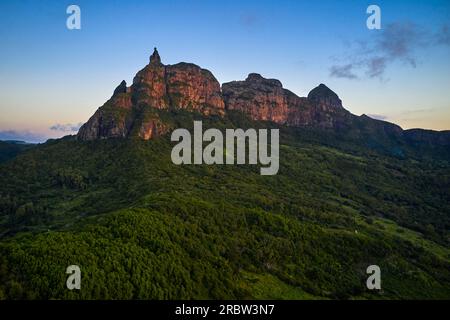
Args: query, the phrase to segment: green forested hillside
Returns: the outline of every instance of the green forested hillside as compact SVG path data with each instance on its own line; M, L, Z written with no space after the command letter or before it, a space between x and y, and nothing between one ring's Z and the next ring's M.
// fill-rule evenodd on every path
M67 138L46 143L0 166L0 298L113 299L240 298L308 299L313 298L415 299L450 298L450 165L447 156L417 153L405 146L401 152L389 152L390 143L374 146L364 143L366 137L342 136L321 131L281 128L280 169L276 176L260 176L258 166L175 166L169 158L173 144L167 136L148 141L112 139L88 142ZM382 292L366 290L366 267L372 264L380 265L382 273ZM82 271L82 289L71 291L66 289L66 266L78 264ZM204 124L222 128L232 126L264 126L241 118L224 120L204 119ZM178 115L177 125L192 126L192 116Z
M33 147L35 145L26 143L19 141L0 141L0 163L8 160L12 159L22 152Z

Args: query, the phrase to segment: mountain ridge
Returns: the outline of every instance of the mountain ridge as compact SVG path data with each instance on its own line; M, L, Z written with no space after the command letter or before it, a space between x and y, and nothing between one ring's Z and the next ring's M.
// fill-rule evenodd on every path
M147 140L167 133L173 128L160 118L158 110L184 109L208 115L226 116L229 111L240 111L252 120L273 122L279 125L298 127L310 127L348 132L362 136L369 136L377 141L386 136L390 139L399 140L407 144L450 146L450 131L436 131L420 129L405 130L393 123L372 118L364 114L360 116L354 115L344 107L338 95L323 83L312 89L306 97L301 97L284 87L279 80L265 78L257 73L250 73L246 79L228 82L221 85L211 72L195 64L183 62L172 65L164 65L156 47L148 64L135 75L131 87L123 80L115 89L111 98L102 106L93 115L79 130L77 137L81 141L109 138L137 137Z

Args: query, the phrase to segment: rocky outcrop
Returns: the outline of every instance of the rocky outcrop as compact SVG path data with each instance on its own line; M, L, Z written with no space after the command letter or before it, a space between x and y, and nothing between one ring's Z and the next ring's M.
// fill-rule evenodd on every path
M182 109L201 112L206 115L214 114L224 115L227 110L241 111L255 121L270 121L287 126L313 126L325 128L341 128L349 125L352 115L343 108L341 100L335 93L323 84L312 90L307 97L300 97L283 87L281 81L274 79L267 79L256 73L252 73L243 81L236 81L225 83L221 86L212 73L194 64L180 63L173 65L164 65L156 47L148 64L136 74L129 88L124 80L117 86L112 96L79 130L78 138L82 140L90 140L114 137L126 137L133 136L148 139L166 132L171 128L162 122L155 110Z
M194 64L186 63L180 63L166 67L166 74L167 94L170 106L177 108L193 110L197 110L205 114L224 114L224 104L219 83L210 71L201 68Z
M116 88L114 91L113 96L115 96L121 93L126 93L127 91L127 87L126 82L124 79Z
M236 110L241 111L248 115L255 120L267 120L276 122L281 124L285 124L287 120L289 106L286 93L280 81L273 79L266 79L257 73L248 74L246 81L235 81L222 84L222 91L226 110Z
M258 74L253 73L248 75L246 81L235 81L222 84L222 93L224 98L226 110L236 110L241 111L249 115L253 120L266 120L285 125L298 126L307 126L314 125L320 127L328 127L330 128L342 126L347 119L349 114L342 106L341 100L334 92L322 84L311 91L307 98L299 97L290 91L283 88L280 81L273 79L267 79Z
M224 106L219 83L209 71L201 68L194 64L182 63L166 66L161 63L160 57L156 49L150 59L150 63L144 68L136 74L131 90L134 104L145 104L159 109L178 108L197 110L206 114L215 113L223 114Z
M170 124L160 118L160 113L173 109L183 109L200 112L206 115L214 114L223 116L226 112L239 111L257 121L269 121L288 126L322 128L336 130L344 130L352 135L371 141L399 140L412 144L435 144L443 146L450 146L450 137L448 133L420 130L402 130L398 125L373 119L364 115L358 117L345 110L338 95L322 83L308 93L307 97L300 97L283 87L281 81L274 79L267 79L256 73L252 73L243 81L234 81L226 83L221 86L212 73L194 64L180 63L173 65L164 65L156 47L148 64L136 74L129 88L124 80L116 87L111 98L81 127L77 136L81 140L91 140L109 138L137 137L143 139L149 139L166 133L172 128Z
M319 86L310 91L308 95L308 99L324 110L330 111L342 109L343 108L342 103L337 94L330 89L324 84L320 84Z
M155 48L154 52L150 58L150 63L147 65L135 75L131 89L132 100L134 105L147 105L150 107L161 109L168 108L169 104L168 98L166 94L167 90L165 75L165 67L161 62L159 54Z
M157 117L151 117L141 122L138 133L138 137L142 138L140 139L148 140L163 134L167 133L170 128L163 122Z
M211 72L193 64L181 63L174 65L163 65L156 47L148 65L138 72L134 78L131 87L127 87L126 82L122 81L114 91L113 96L101 107L95 113L80 129L77 136L81 140L90 140L115 137L139 136L144 139L149 139L168 130L166 126L160 121L152 109L165 109L176 108L197 111L207 115L212 114L224 115L224 103L220 89L220 85Z
M81 140L90 140L108 138L122 138L127 136L129 125L127 123L128 115L130 114L132 106L131 97L126 86L126 82L122 81L114 91L113 96L101 107L93 115L79 130L77 137Z

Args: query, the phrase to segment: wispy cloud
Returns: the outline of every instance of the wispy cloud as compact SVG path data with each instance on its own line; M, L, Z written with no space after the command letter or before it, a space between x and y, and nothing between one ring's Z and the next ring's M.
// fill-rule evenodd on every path
M367 116L373 119L381 120L384 121L388 120L388 116L384 115L376 114L367 114Z
M74 133L78 132L79 128L81 127L83 123L73 124L67 123L69 124L56 124L50 127L49 129L55 131L63 132L67 133L71 132Z
M437 43L439 44L446 45L450 45L450 27L447 25L443 25L437 37Z
M239 15L239 23L246 28L252 28L257 26L261 24L262 22L261 18L257 15L253 13L248 12L244 12Z
M390 61L385 57L374 57L372 58L367 60L366 63L366 69L365 73L369 78L382 77L386 69L388 61Z
M376 78L383 79L385 72L392 63L399 62L411 67L416 68L417 64L417 54L419 50L424 48L429 49L432 47L443 45L450 45L450 31L448 26L443 26L437 33L426 30L415 23L407 22L399 22L389 24L383 29L377 32L371 41L365 40L355 41L343 58L336 59L336 64L330 67L330 76L338 78L355 79L359 78L363 75L368 78Z
M352 70L354 66L351 64L345 64L347 65L337 66L332 66L330 69L330 75L333 77L341 78L354 79L358 78L356 74L354 74Z

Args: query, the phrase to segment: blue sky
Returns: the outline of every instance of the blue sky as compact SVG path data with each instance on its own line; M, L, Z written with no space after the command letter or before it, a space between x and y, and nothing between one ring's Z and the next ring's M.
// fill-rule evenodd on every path
M147 63L154 46L158 47L164 64L173 64L181 61L192 62L210 70L221 83L245 78L249 72L258 72L264 76L279 79L285 87L303 97L314 87L324 82L340 96L348 110L359 115L364 113L399 124L404 128L421 127L439 130L450 129L450 1L260 1L112 1L50 1L2 0L0 4L0 34L2 43L0 53L0 139L25 136L27 140L41 140L71 133L111 96L113 90L123 78L130 84L135 73ZM71 3L81 7L81 30L67 30L66 25L66 9ZM371 3L381 7L381 30L368 30L366 26L366 9Z

